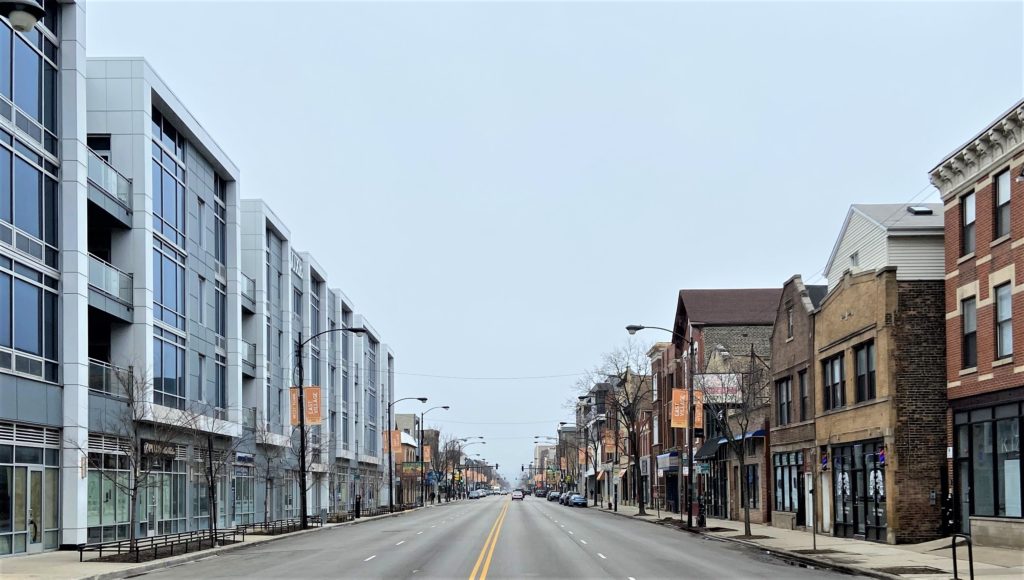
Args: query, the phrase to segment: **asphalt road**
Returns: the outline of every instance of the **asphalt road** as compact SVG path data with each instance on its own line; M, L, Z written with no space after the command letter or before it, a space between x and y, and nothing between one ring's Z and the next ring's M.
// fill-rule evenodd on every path
M843 576L836 573L795 567L745 547L701 537L602 512L594 508L570 508L538 498L512 502L507 495L468 500L351 526L342 526L226 553L144 575L148 578L456 578L616 578L620 580L654 578L819 578Z

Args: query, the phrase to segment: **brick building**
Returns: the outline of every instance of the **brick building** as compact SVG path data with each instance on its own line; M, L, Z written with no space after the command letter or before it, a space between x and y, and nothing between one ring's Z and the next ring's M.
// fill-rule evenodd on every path
M940 192L945 210L945 299L947 350L947 375L949 458L948 466L953 486L953 503L960 531L972 534L978 544L1024 546L1021 481L1024 473L1020 458L1020 436L1024 398L1024 364L1014 352L1014 343L1024 344L1024 325L1014 324L1014 311L1024 306L1018 296L1024 286L1016 281L1015 269L1024 258L1024 205L1019 201L1024 193L1024 100L1020 101L940 162L931 172L931 180Z
M759 289L705 289L681 290L678 299L670 354L677 354L678 363L664 385L658 384L660 401L671 401L671 388L686 388L689 344L694 345L695 375L707 374L717 371L712 366L713 356L729 353L737 359L752 350L764 362L770 361L770 337L781 292L778 288ZM696 493L704 498L706 513L716 517L742 518L742 511L739 507L739 482L746 482L751 510L751 522L766 522L770 520L770 510L766 509L768 494L765 472L767 449L765 436L767 425L750 433L751 452L746 460L748 473L739 474L739 467L720 433L715 428L714 417L707 417L708 409L703 409L704 416L694 422L704 431L695 438L695 470L700 469ZM684 465L686 460L686 429L670 429L669 413L663 413L657 430L663 439L673 442L671 446L663 446L662 453L676 451ZM676 497L673 485L679 482L673 477L665 477L666 497Z
M943 491L944 393L940 362L944 354L941 304L943 283L939 280L898 280L897 267L887 266L875 271L845 273L822 303L814 321L814 340L819 376L815 390L816 434L821 468L818 492L822 516L821 529L834 535L894 543L919 542L939 537L941 516L935 499Z
M813 514L813 453L815 445L815 419L814 394L817 372L816 358L814 354L814 313L827 292L826 285L805 285L800 275L794 275L783 286L771 339L772 371L770 450L771 457L772 513L771 519L774 526L790 529L809 528Z

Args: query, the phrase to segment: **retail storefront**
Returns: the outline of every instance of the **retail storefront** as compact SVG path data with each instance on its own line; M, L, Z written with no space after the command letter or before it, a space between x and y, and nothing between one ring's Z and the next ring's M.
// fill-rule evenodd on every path
M34 553L57 548L59 544L59 430L13 423L0 423L0 556L24 553Z
M796 526L806 526L807 500L805 490L804 463L803 459L804 455L802 451L795 452L779 453L773 453L774 483L774 511L779 512L787 512L795 514L795 519L793 523Z
M1020 439L1023 405L1019 401L954 412L955 463L954 468L954 495L957 499L960 532L1001 536L1000 529L1019 538L1019 530L1022 523L1022 480L1024 473L1020 455Z
M887 516L885 470L885 448L881 440L859 442L843 446L832 447L833 482L835 513L833 530L835 536L861 538L874 541L887 542Z

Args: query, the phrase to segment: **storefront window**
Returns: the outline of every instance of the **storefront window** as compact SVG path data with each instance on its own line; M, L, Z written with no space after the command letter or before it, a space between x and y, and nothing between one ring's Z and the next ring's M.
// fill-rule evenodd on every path
M968 529L966 515L1021 518L1022 514L1022 504L1020 447L1021 407L1020 402L993 407L976 409L955 413L954 418L957 437L957 477L956 481L962 529Z
M0 448L0 556L57 548L58 544L59 470L57 449L34 446L2 444Z

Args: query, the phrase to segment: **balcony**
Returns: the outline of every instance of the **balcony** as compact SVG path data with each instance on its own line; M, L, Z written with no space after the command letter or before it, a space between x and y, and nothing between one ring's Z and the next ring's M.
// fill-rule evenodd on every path
M131 274L123 272L110 264L93 255L89 255L89 283L90 289L89 304L121 319L127 322L132 322L131 312L132 308L133 278Z
M257 407L246 407L242 409L243 427L247 429L255 429L257 421Z
M246 375L252 378L255 378L256 349L256 345L243 340L242 342L242 369L243 375Z
M88 150L88 166L89 198L93 203L102 208L122 222L125 227L131 227L132 197L132 182L123 176L93 151Z
M89 359L88 385L90 390L122 398L127 398L126 386L131 385L130 370L117 367L103 361Z
M255 280L246 275L242 274L240 282L241 288L241 301L242 307L246 309L251 313L255 313Z

